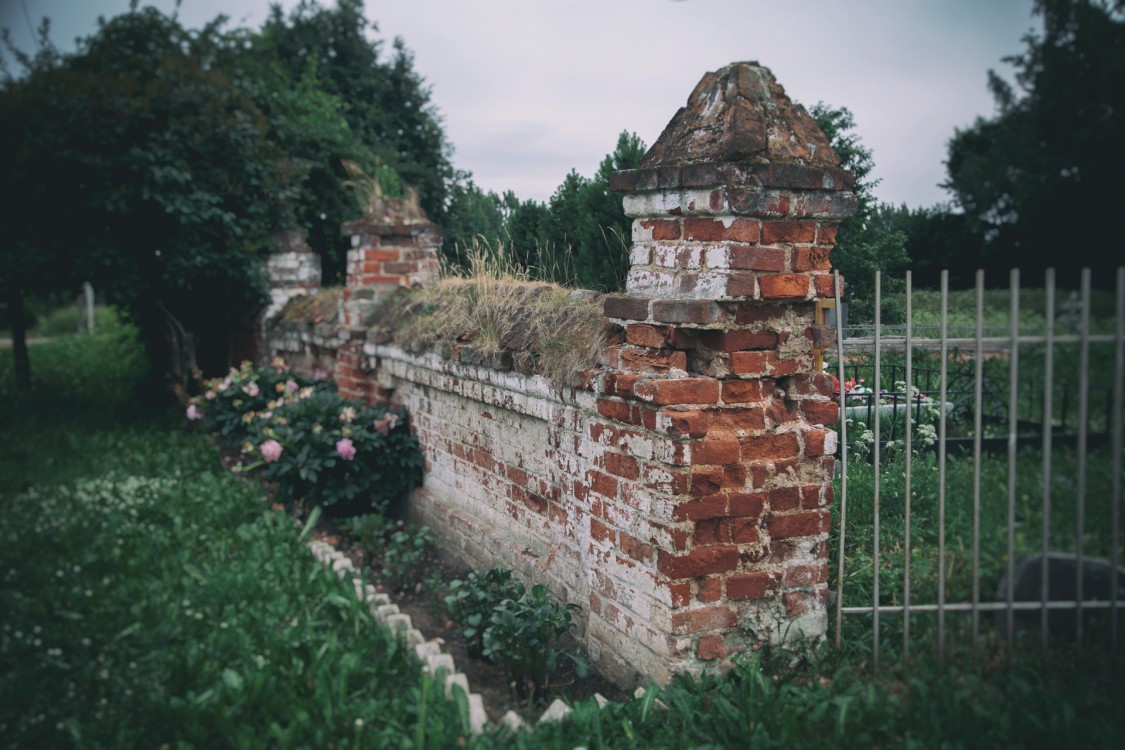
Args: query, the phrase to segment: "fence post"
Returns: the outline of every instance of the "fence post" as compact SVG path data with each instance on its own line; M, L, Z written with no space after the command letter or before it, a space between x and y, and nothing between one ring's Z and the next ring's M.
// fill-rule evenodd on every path
M813 370L814 349L834 347L831 328L814 325L816 300L835 296L829 260L839 221L855 212L852 176L838 168L838 158L811 116L788 98L769 70L754 63L736 63L705 75L636 169L614 173L610 188L623 193L625 213L635 219L626 294L606 297L605 314L626 329L625 343L609 356L617 394L655 408L654 426L676 436L677 449L665 459L684 481L674 484L665 503L677 542L658 550L659 584L673 589L670 642L673 658L715 660L763 642L824 634L827 626L828 538L836 433L830 429L838 414L831 377Z

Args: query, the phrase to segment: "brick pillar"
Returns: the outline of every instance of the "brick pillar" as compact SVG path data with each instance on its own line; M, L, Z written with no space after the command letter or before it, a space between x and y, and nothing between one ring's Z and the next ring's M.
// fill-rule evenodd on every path
M299 230L277 232L277 250L267 258L267 275L271 300L263 316L263 320L267 320L283 308L288 301L294 297L307 294L314 294L319 290L321 283L321 264L319 256L308 246L306 234Z
M624 194L625 213L634 219L627 294L606 297L605 314L626 329L626 342L606 354L609 372L598 409L605 416L629 423L638 412L645 426L671 438L650 506L672 532L656 541L656 585L669 591L669 616L649 618L667 628L668 662L673 670L689 669L766 641L821 635L827 628L828 537L836 434L827 428L837 417L830 378L813 370L814 301L834 293L829 260L839 221L855 212L853 181L808 113L788 98L766 67L740 62L706 75L636 169L613 174L610 187Z
M341 233L351 238L352 249L348 251L346 267L346 285L342 295L340 342L334 373L340 392L347 397L377 398L374 382L363 369L362 346L372 312L382 297L401 288L412 288L435 280L439 277L442 237L440 228L430 220L420 206L415 191L408 189L403 198L389 198L377 191L362 219L342 224Z

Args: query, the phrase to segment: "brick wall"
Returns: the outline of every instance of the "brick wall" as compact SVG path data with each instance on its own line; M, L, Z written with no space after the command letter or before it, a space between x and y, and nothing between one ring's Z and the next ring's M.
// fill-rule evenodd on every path
M425 484L410 504L414 514L434 528L443 544L478 568L505 564L583 607L582 636L598 669L623 684L669 679L673 671L697 671L768 640L821 634L826 626L827 540L835 434L826 428L837 417L829 381L813 371L814 300L833 294L828 258L838 221L855 209L851 182L807 112L791 103L766 69L743 62L706 75L637 170L615 174L612 183L635 220L627 292L604 298L605 316L622 327L621 341L602 352L601 365L566 385L503 368L511 357L482 363L465 347L411 353L369 326L388 290L425 281L437 258L436 231L415 206L385 202L378 210L396 221L367 220L344 228L355 237L347 290L331 336L295 332L293 325L275 327L270 341L307 357L311 346L333 351L336 378L344 393L406 403L426 456ZM397 247L398 261L377 253Z

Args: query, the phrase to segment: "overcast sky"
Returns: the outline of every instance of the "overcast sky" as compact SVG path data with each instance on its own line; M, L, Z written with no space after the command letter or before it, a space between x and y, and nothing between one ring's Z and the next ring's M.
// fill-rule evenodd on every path
M521 198L546 199L572 168L589 177L623 130L634 131L650 146L704 73L734 61L756 60L770 68L791 97L807 105L821 101L853 110L861 140L874 152L879 199L924 207L947 199L942 188L946 145L955 130L995 111L986 87L987 69L1011 73L1000 58L1021 51L1023 35L1038 24L1031 16L1032 0L483 0L366 0L367 17L378 24L380 38L403 37L442 117L458 168L470 170L479 186L499 192L512 188ZM0 26L9 27L18 46L31 49L30 26L50 16L57 45L70 49L74 38L94 31L98 15L110 17L128 9L129 0L0 0ZM183 0L178 14L187 27L196 27L222 12L236 24L257 27L267 15L268 0ZM154 0L148 3L170 12L175 0Z

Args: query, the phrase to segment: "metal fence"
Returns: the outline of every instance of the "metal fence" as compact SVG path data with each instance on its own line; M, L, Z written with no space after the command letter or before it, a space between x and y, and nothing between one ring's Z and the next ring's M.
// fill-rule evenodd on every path
M918 333L912 326L914 295L909 271L905 279L906 323L890 335L881 323L882 278L875 278L875 322L866 335L847 337L837 328L840 468L836 527L835 638L840 644L845 615L871 618L873 663L879 664L883 618L894 617L895 628L901 627L903 658L910 658L912 622L924 617L940 658L946 654L951 615L967 614L969 621L955 631L968 637L975 656L982 641L982 613L993 613L1000 633L1015 638L1017 618L1038 612L1039 647L1047 651L1052 637L1050 616L1063 617L1077 647L1082 649L1091 612L1108 621L1108 645L1116 656L1124 574L1119 574L1123 387L1125 380L1125 268L1117 269L1112 333L1092 331L1090 270L1082 270L1077 333L1056 331L1056 283L1053 269L1044 278L1044 328L1032 334L1020 331L1020 273L1014 269L1009 277L1010 325L1003 335L984 328L984 273L976 273L976 330L950 335L948 271L941 274L940 324ZM1006 518L1006 538L997 543L994 559L1005 570L996 595L985 594L982 581L982 469L989 443L1006 451L1007 488L988 486L991 518ZM957 498L957 519L968 536L951 547L947 536L948 484L954 460L960 476L970 476L965 461L971 461L971 498ZM849 539L849 468L858 469L861 460L869 465L871 487L854 500L865 514L861 538ZM1057 580L1070 572L1057 561L1059 531L1052 528L1052 510L1068 521L1073 514L1073 543L1066 560L1074 569L1072 597L1058 597ZM915 487L931 482L936 472L936 508L924 508L926 520L938 529L925 528L926 555L911 549L920 529L912 528ZM881 524L890 518L881 498L893 462L895 492L893 554L901 565L901 579L894 580L881 570L889 559ZM1083 590L1094 562L1086 547L1088 533L1094 527L1106 539L1103 554L1109 561L1107 589ZM1058 476L1052 476L1054 451L1063 444L1074 467L1063 509ZM1035 591L1017 591L1017 551L1035 555ZM856 559L870 555L867 590L847 601L849 579L860 574ZM1095 475L1103 487L1108 474L1108 497L1098 496L1098 518L1087 518L1088 480ZM864 366L873 378L869 394L848 393L845 383ZM924 602L911 574L924 563L928 577ZM1100 389L1091 390L1091 350L1098 347ZM1021 378L1021 355L1037 371L1034 388ZM847 433L862 422L856 408L867 409L863 444ZM1055 366L1060 346L1072 357L1061 377ZM963 595L951 595L949 586L951 569L956 566ZM1032 462L1039 492L1027 492L1027 473L1019 477ZM1088 465L1094 437L1101 438L1096 467ZM936 455L916 453L922 434ZM892 382L901 378L906 387L883 388L889 369ZM921 427L924 404L937 426ZM927 476L915 477L915 462L926 461ZM920 375L927 395L911 390ZM862 460L855 456L859 444L866 446ZM1026 490L1017 503L1017 484ZM883 438L889 428L894 445ZM1038 516L1038 529L1028 522ZM995 454L986 460L1003 463Z

